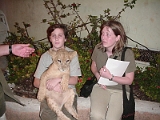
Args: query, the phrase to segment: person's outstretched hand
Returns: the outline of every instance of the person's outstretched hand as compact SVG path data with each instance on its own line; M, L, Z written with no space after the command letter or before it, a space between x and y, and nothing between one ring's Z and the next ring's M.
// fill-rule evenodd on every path
M30 47L30 44L13 44L12 47L12 54L17 55L15 56L25 57L29 57L31 53L32 54L35 50L35 49Z

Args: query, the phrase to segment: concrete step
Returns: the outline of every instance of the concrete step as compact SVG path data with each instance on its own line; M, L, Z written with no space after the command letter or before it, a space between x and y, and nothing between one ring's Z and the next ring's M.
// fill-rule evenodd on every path
M7 120L40 120L39 115L40 103L36 100L38 99L25 98L17 96L15 96L27 106L24 106L24 107L16 103L10 102L6 102L6 105L7 109L6 114ZM136 105L136 109L135 120L160 120L160 103L145 101L135 99ZM89 120L90 104L90 98L86 98L80 97L78 99L78 108L79 120Z

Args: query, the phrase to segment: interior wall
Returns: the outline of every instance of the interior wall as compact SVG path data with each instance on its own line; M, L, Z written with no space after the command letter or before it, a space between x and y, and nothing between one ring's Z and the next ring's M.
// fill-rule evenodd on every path
M160 50L159 40L160 28L160 24L159 26L160 20L160 0L137 0L137 1L134 8L133 9L127 8L125 12L121 14L123 15L122 16L120 20L126 30L127 36L151 49L156 50ZM11 32L15 31L14 25L16 21L17 22L20 23L25 22L31 24L31 26L29 29L29 33L31 37L35 37L35 41L46 37L46 30L48 26L46 23L41 23L42 19L46 18L50 18L50 17L47 13L47 9L45 8L43 4L44 4L43 0L0 0L0 10L1 10L5 13L8 23ZM76 3L80 3L81 5L79 12L83 19L85 21L88 15L94 15L98 16L101 14L103 14L103 10L107 9L108 7L111 11L111 15L117 15L119 11L123 8L123 0L97 0L93 2L93 0L61 0L62 3L71 4L75 2ZM133 42L129 40L128 46L132 46L137 45Z

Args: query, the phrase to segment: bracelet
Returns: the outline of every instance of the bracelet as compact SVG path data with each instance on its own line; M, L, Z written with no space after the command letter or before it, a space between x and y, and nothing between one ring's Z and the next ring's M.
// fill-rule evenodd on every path
M9 45L9 54L12 54L12 45Z
M113 79L114 75L112 73L112 77L108 80L113 81Z

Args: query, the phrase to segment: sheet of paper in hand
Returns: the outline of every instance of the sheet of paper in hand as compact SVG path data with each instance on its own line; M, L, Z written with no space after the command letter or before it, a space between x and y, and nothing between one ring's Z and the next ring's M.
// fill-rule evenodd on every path
M130 62L117 60L109 58L108 59L106 63L106 67L110 72L112 74L115 76L122 76L126 70L129 64L129 63ZM119 84L113 81L110 81L110 80L106 78L100 77L99 81L97 82L100 84L110 86L117 85Z

